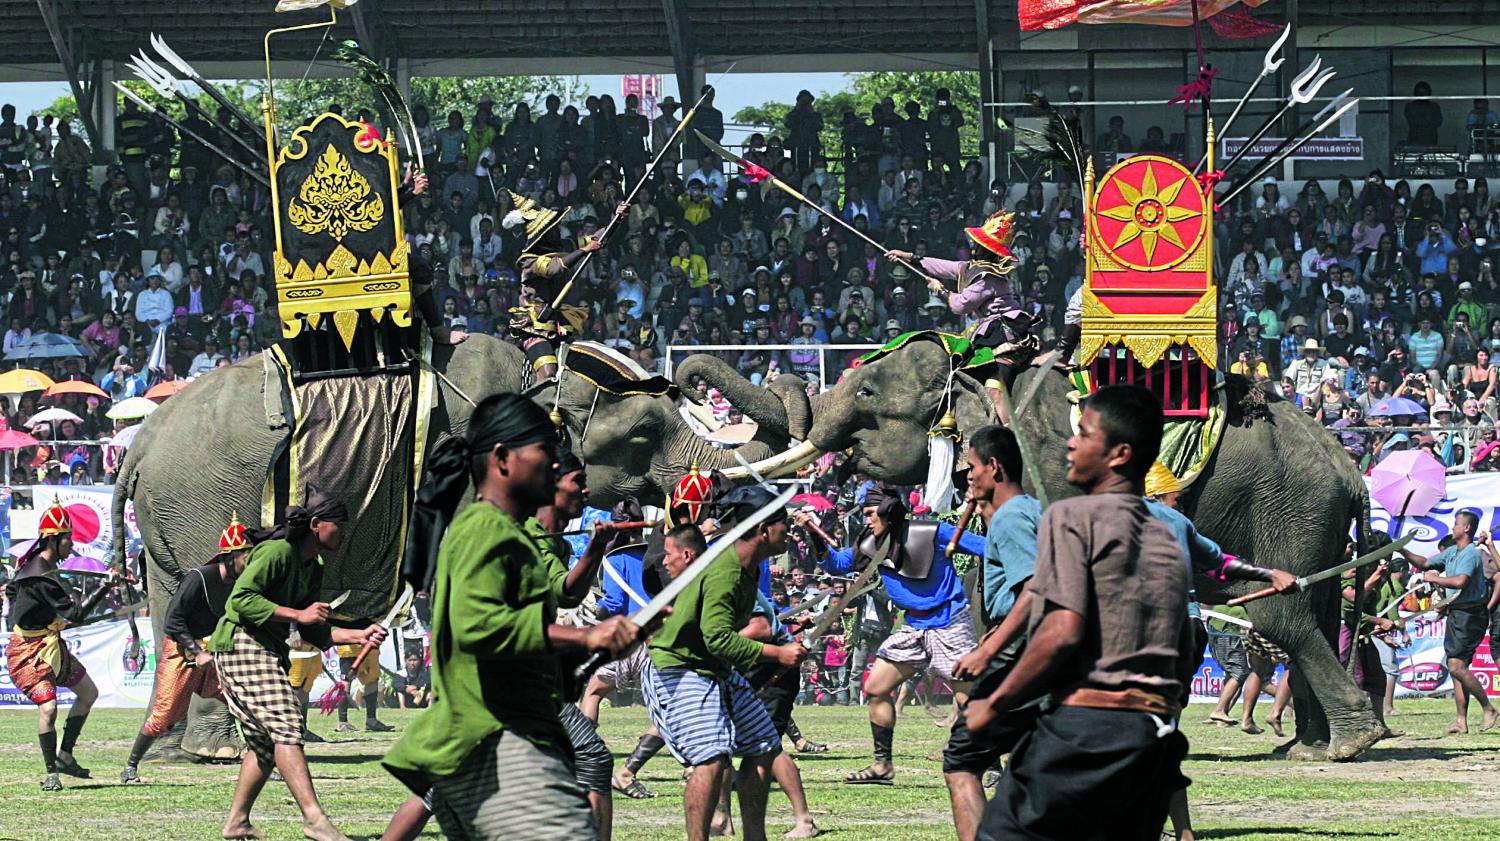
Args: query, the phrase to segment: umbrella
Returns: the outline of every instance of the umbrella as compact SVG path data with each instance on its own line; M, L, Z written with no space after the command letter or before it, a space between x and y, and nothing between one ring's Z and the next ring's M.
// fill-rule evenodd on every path
M165 380L148 389L144 396L152 400L164 400L176 394L188 386L189 380Z
M123 399L106 412L106 417L113 419L126 419L143 418L159 408L159 404L151 400L139 396Z
M811 507L814 511L821 512L835 509L834 504L823 495L812 493L804 493L793 497L789 503L789 507Z
M31 428L44 423L58 423L66 421L82 422L82 418L73 413L61 408L53 407L38 412L25 422L26 427Z
M54 397L66 394L77 394L107 399L109 398L109 394L97 386L85 380L70 380L56 383L46 389L43 396Z
M64 570L103 573L108 573L108 566L100 560L78 555L74 555L60 564L59 568Z
M1371 470L1371 498L1396 517L1408 516L1419 517L1427 514L1446 494L1446 475L1444 465L1426 450L1418 449L1394 452Z
M54 381L46 375L38 371L20 368L0 374L0 393L22 393L45 390L55 385Z
M109 446L127 449L133 444L133 440L139 432L142 424L138 423L121 430L108 440Z
M85 344L77 339L64 335L52 333L39 333L17 343L10 352L5 354L4 360L54 359L59 358L78 357L87 358L92 355Z
M0 415L0 451L7 450L14 450L37 445L39 441L29 434L15 430L10 429L8 420Z
M1406 398L1392 397L1381 401L1369 410L1366 417L1387 417L1404 415L1418 417L1426 417L1428 413L1426 408L1419 403Z

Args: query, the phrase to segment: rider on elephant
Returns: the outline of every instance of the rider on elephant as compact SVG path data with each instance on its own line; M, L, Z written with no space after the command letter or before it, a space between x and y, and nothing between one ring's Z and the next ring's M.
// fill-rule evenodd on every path
M223 698L212 655L207 652L208 640L225 610L230 591L244 569L251 545L249 534L236 515L221 533L218 554L207 563L188 572L171 599L165 616L162 648L157 657L153 703L135 741L120 777L122 783L141 782L137 766L155 740L186 716L191 698L194 693L206 698Z
M552 307L584 255L602 248L604 244L602 237L589 237L578 248L570 249L563 239L559 227L568 210L542 207L529 198L511 193L515 208L502 219L500 227L509 230L524 224L527 244L518 261L521 283L521 300L519 306L511 308L511 330L521 345L539 380L552 377L557 371L557 347L563 340L580 332L588 317L587 309L564 304ZM616 210L617 217L628 212L628 205L622 203Z
M993 348L999 368L994 383L1009 383L1013 367L1028 360L1039 348L1039 340L1033 332L1038 320L1023 308L1009 278L1017 264L1009 248L1015 232L1013 213L1001 211L989 217L982 225L964 229L974 247L968 262L925 257L916 263L917 267L930 275L928 290L958 315L974 316L978 319L967 333L974 345ZM885 257L893 261L912 261L916 256L909 251L888 250ZM949 292L943 283L944 279L957 281L958 291ZM998 386L986 381L986 387L995 392Z

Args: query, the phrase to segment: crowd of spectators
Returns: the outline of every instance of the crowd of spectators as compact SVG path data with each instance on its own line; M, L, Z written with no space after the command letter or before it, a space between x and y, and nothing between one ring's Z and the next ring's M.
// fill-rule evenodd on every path
M525 245L523 228L503 225L517 195L565 209L564 236L578 242L598 231L659 150L664 156L605 249L588 265L568 300L589 312L580 337L606 342L657 371L664 353L708 346L756 383L784 371L831 382L860 350L821 356L811 345L871 345L916 328L960 332L965 324L903 267L767 182L755 182L712 154L691 134L667 145L683 105L666 97L657 116L641 114L637 98L601 95L576 107L550 95L535 118L524 102L503 115L486 99L434 120L424 104L414 111L432 186L402 208L408 238L434 265L439 312L449 326L504 336L517 295L515 262ZM1271 178L1216 215L1216 275L1223 289L1222 342L1235 370L1261 377L1337 433L1352 456L1367 462L1400 447L1429 446L1451 467L1486 469L1500 461L1494 442L1500 302L1492 255L1500 246L1500 211L1483 179L1459 179L1441 197L1430 183L1387 182L1377 169L1364 180L1282 185ZM138 395L159 380L191 377L247 357L278 338L267 191L240 171L129 104L117 121L119 160L94 184L87 143L64 122L0 113L0 300L5 312L4 349L42 330L80 339L90 356L36 365L56 379L90 379L116 398ZM802 190L811 201L891 248L959 260L968 255L963 229L1001 208L1017 213L1014 284L1049 342L1061 329L1065 302L1082 281L1080 190L1068 181L1008 183L961 153L958 131L966 118L940 90L930 103L882 101L866 115L844 114L838 150L822 148L823 122L805 91L778 130L750 133L741 154ZM1098 142L1112 156L1144 150L1170 154L1153 126L1137 149L1123 118L1113 117ZM68 406L86 420L67 432L86 440L112 432L101 406L74 399ZM692 126L717 142L726 125L709 92ZM147 371L147 356L157 331L166 332L166 364ZM30 395L3 409L16 427L38 406ZM1380 402L1390 396L1416 401L1422 411L1396 415ZM221 112L223 132L247 131ZM1379 425L1425 429L1383 433Z

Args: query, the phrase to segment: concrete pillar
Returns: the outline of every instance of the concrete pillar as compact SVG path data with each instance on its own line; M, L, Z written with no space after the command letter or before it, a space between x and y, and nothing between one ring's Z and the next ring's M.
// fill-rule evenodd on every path
M96 159L103 159L111 161L115 160L115 126L118 107L118 99L120 95L113 85L118 78L116 63L112 60L107 59L102 62L102 68L94 100L94 118L101 136L101 148L95 150Z

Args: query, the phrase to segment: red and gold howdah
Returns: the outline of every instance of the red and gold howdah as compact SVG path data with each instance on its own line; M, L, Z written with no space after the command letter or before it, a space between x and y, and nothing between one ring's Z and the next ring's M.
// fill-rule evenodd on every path
M1178 160L1144 153L1121 160L1096 181L1091 161L1085 178L1086 272L1083 294L1079 361L1094 369L1099 382L1138 382L1163 393L1168 412L1199 413L1212 370L1217 366L1217 291L1212 272L1213 203L1191 171ZM1211 124L1206 141L1211 150L1214 143Z

